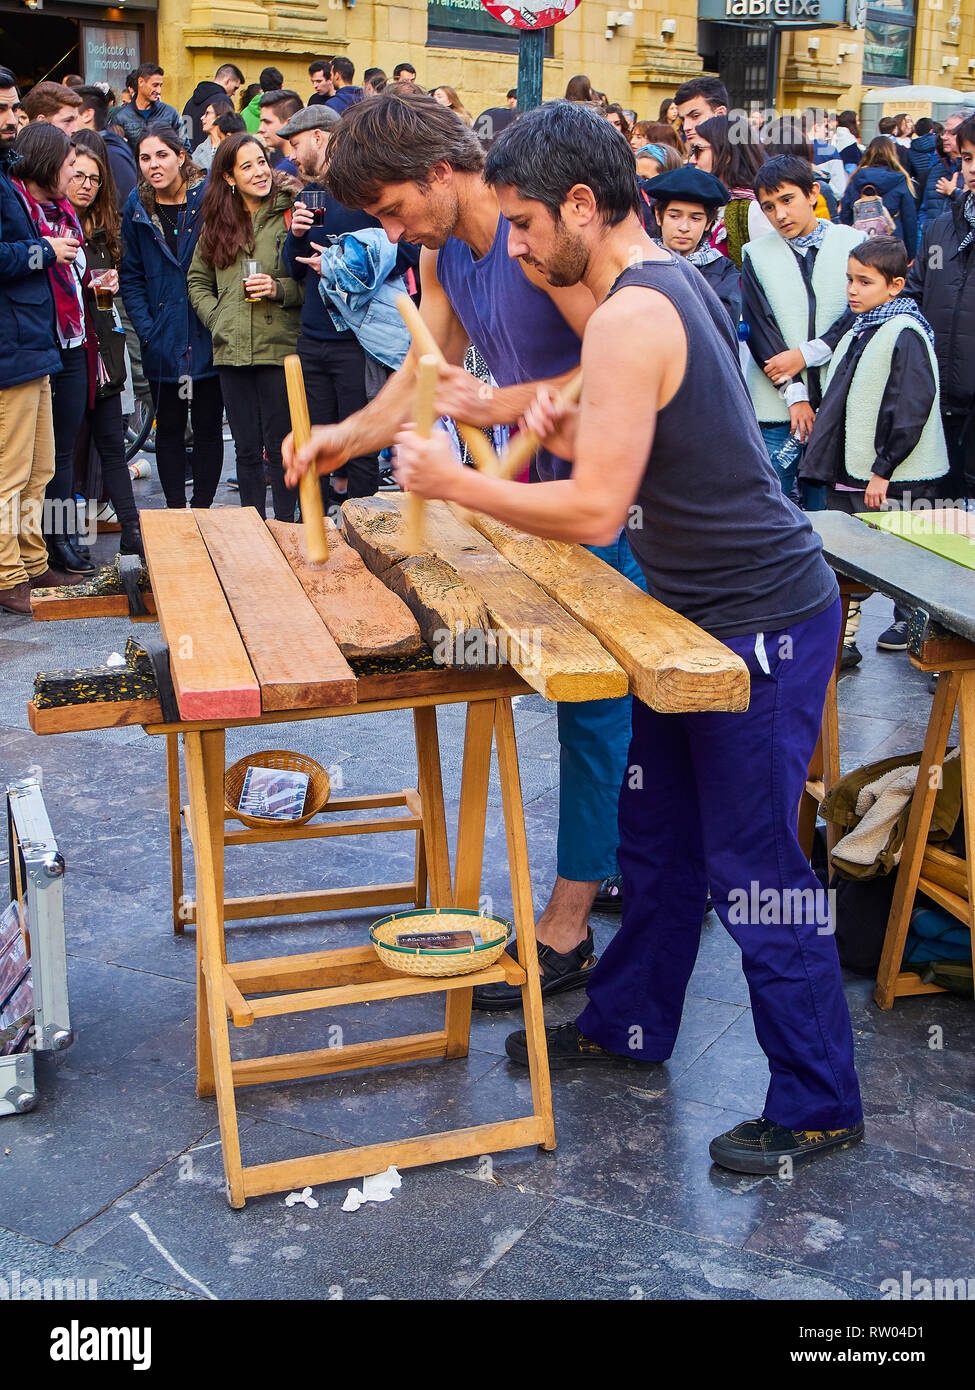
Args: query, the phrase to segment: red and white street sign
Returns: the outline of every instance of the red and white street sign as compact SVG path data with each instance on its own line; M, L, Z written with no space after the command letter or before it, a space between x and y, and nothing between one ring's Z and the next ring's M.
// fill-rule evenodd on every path
M528 3L524 0L520 3L506 3L502 0L481 0L483 7L496 19L509 26L524 30L538 30L552 26L572 14L578 6L581 0L560 0L538 6Z

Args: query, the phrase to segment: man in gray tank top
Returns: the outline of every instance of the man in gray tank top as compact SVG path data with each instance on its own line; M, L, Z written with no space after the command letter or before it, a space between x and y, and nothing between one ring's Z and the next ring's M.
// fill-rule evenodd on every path
M620 859L624 888L623 924L588 982L589 1005L576 1021L546 1030L553 1066L664 1061L674 1049L687 983L696 959L708 887L718 916L741 948L756 1032L772 1073L763 1115L715 1138L709 1149L715 1162L737 1171L788 1175L794 1162L862 1139L863 1128L849 1017L824 893L797 843L797 813L836 655L840 621L837 585L806 517L781 494L745 388L727 316L708 285L643 232L632 153L608 123L574 103L552 102L524 116L491 147L486 169L510 225L508 254L528 260L555 285L586 284L598 302L582 340L583 391L579 408L562 408L546 387L525 416L553 451L573 461L572 477L524 488L455 467L438 441L400 433L398 473L402 485L422 496L449 499L545 538L599 543L625 524L651 594L718 637L743 658L751 677L750 706L744 713L660 714L634 699L629 764L620 799ZM507 1039L509 1057L527 1063L525 1034Z
M483 181L483 152L477 137L448 110L427 96L380 96L347 112L329 143L327 177L332 194L346 207L361 208L378 217L391 240L420 242L421 314L450 366L440 373L436 410L473 425L514 424L533 399L538 381L563 382L577 369L584 325L596 304L585 285L555 287L530 266L507 258L507 229L494 190ZM617 877L617 804L630 730L629 697L615 700L557 704L560 757L557 875L549 903L536 924L544 997L583 985L596 960L589 917L601 880ZM336 425L315 428L308 453L320 473L331 471L347 460L389 445L401 424L412 416L415 391L415 353L411 353L372 403ZM644 581L620 527L596 553L642 588ZM521 989L503 982L474 990L474 1007L505 1010L521 1003ZM499 387L492 389L461 369L469 339L486 361ZM569 473L569 465L548 455L537 464L542 477ZM616 884L605 896L619 900ZM290 441L285 441L284 458L291 459Z

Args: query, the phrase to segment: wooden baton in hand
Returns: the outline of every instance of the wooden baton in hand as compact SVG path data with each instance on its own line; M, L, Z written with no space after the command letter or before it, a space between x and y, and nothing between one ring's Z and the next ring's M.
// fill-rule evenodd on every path
M409 295L404 293L397 298L397 307L409 331L418 354L434 356L439 366L448 365L431 331L424 321ZM455 421L459 435L467 446L471 457L479 470L491 473L496 470L498 462L497 456L480 429L459 421Z
M299 494L307 555L310 563L317 564L326 562L330 553L324 522L324 510L318 475L311 467L300 477ZM300 359L295 354L285 357L284 365L294 445L296 451L308 442L311 430L309 414Z
M434 420L434 400L438 381L439 363L436 356L428 353L419 359L417 371L417 387L415 403L415 419L416 431L421 438L430 438ZM416 554L423 549L423 499L407 492L407 549L409 553Z
M533 431L523 431L514 437L496 462L495 475L509 480L519 477L541 444L540 438ZM560 400L566 404L576 404L580 398L582 386L582 375L580 371L568 381L560 393Z

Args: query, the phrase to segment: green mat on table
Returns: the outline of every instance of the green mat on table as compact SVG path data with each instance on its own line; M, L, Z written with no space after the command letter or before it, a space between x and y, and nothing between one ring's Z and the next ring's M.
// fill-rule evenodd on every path
M911 512L860 512L856 518L877 529L886 531L966 568L975 569L975 536L944 530L943 513L927 511ZM971 517L970 525L975 534L975 514L963 513L964 517Z

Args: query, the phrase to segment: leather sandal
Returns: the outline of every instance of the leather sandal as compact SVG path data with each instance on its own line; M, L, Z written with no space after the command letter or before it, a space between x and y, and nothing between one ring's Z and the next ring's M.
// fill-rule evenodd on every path
M594 952L594 938L590 927L584 941L577 947L567 953L559 953L547 944L538 944L538 958L541 981L541 992L543 999L584 985L592 973L598 959ZM483 1011L496 1011L507 1010L521 1003L521 987L501 982L477 987L473 990L473 1008Z

